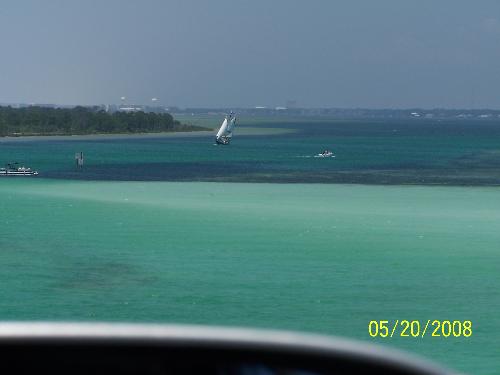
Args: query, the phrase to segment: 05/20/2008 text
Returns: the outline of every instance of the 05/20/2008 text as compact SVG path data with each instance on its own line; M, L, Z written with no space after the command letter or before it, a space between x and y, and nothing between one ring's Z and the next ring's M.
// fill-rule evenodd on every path
M435 337L442 337L446 338L451 337L470 337L472 334L472 321L468 320L461 321L459 320L429 320L425 321L415 320L398 320L394 321L382 320L373 320L368 323L368 332L371 337L380 337L384 338L397 336L404 337L422 338L426 336Z

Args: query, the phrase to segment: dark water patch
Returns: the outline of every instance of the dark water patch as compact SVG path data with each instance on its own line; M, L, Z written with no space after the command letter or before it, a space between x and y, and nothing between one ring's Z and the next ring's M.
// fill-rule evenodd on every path
M132 284L146 285L154 282L158 279L153 276L143 273L136 267L130 264L117 262L110 262L94 263L90 262L76 262L64 271L65 278L54 285L54 287L64 289L83 289L87 290L106 289L121 287Z
M289 168L278 164L257 165L249 164L226 163L221 165L216 165L209 163L155 163L151 164L93 166L83 171L61 171L49 172L43 177L82 180L140 181L166 181L241 182L264 183L344 183L367 184L417 184L470 186L477 185L500 185L500 169L490 168L474 168L469 164L467 169L461 168L427 168L417 163L395 163L383 165L378 168L353 170L340 168L308 169Z
M239 176L243 179L245 175L260 171L264 168L270 168L270 165L264 166L258 164L242 163L232 163L228 162L216 163L203 162L191 163L144 163L122 164L109 164L89 166L79 170L74 169L70 170L51 171L44 174L44 178L57 178L83 180L104 180L127 181L192 181L222 178L226 176Z
M452 170L445 172L438 170L404 170L400 171L392 170L367 170L361 171L357 170L355 171L332 171L319 174L314 172L296 173L276 173L268 174L262 173L248 174L244 176L229 176L199 180L209 182L241 182L264 183L311 183L334 184L358 184L381 185L431 185L454 186L500 186L500 170L492 175L491 170L478 170L471 174L465 174L460 171Z
M487 151L483 151L474 153L467 154L459 157L454 160L454 163L457 167L470 169L473 168L485 169L487 168L500 169L500 150L491 150Z

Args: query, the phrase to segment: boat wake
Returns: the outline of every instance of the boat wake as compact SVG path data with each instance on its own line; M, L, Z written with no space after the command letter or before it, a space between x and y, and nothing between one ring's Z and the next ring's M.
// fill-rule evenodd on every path
M314 155L314 158L334 158L337 156L333 155L329 155L317 154L319 155Z
M318 155L302 155L294 156L297 158L334 158L337 156L332 154L330 155L316 154Z

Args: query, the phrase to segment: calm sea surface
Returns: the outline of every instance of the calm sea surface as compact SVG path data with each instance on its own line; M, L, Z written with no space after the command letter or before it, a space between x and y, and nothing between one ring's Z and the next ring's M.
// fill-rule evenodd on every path
M45 140L37 141L0 141L0 163L17 161L38 169L43 177L68 179L99 180L257 182L351 183L394 184L494 185L500 185L500 121L374 121L341 121L311 120L307 122L260 123L260 127L292 129L293 133L262 136L237 136L247 129L240 125L231 146L214 146L212 136L177 138L157 137L134 139L102 139L66 141ZM74 154L81 151L85 153L85 169L75 171ZM326 149L332 149L337 157L320 159L313 157Z
M1 142L0 155L3 160L21 161L40 170L42 178L0 178L0 320L91 320L172 322L254 326L321 332L371 341L367 328L369 320L473 320L473 335L469 338L396 338L376 341L426 356L453 368L475 374L493 374L500 364L499 331L500 189L495 187L391 186L320 184L227 183L246 180L285 182L335 182L338 175L379 178L378 183L415 183L409 177L422 170L444 178L436 183L449 184L494 183L499 153L498 130L491 124L451 131L447 124L430 125L418 133L412 125L362 123L362 137L343 124L314 124L312 134L304 135L304 124L282 124L299 132L287 135L239 137L230 147L214 147L210 138L71 141ZM72 158L77 150L87 153L87 165L83 171L74 171ZM336 159L317 159L308 157L330 147L338 154ZM214 180L226 182L167 182L158 180Z

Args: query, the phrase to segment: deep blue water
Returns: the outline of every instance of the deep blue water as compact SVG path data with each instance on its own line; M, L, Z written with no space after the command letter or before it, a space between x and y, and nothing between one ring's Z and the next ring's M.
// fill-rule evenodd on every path
M333 182L397 184L401 183L469 185L483 185L500 184L500 121L428 121L424 120L402 121L312 121L264 124L258 126L293 129L295 133L258 136L238 136L238 129L230 146L214 146L212 136L163 138L159 137L120 139L13 141L1 143L0 160L4 162L18 161L39 170L42 177L53 178L95 180L211 181L266 182ZM74 152L84 151L86 157L85 166L81 171L74 167ZM326 149L332 149L337 157L326 159L312 157Z

